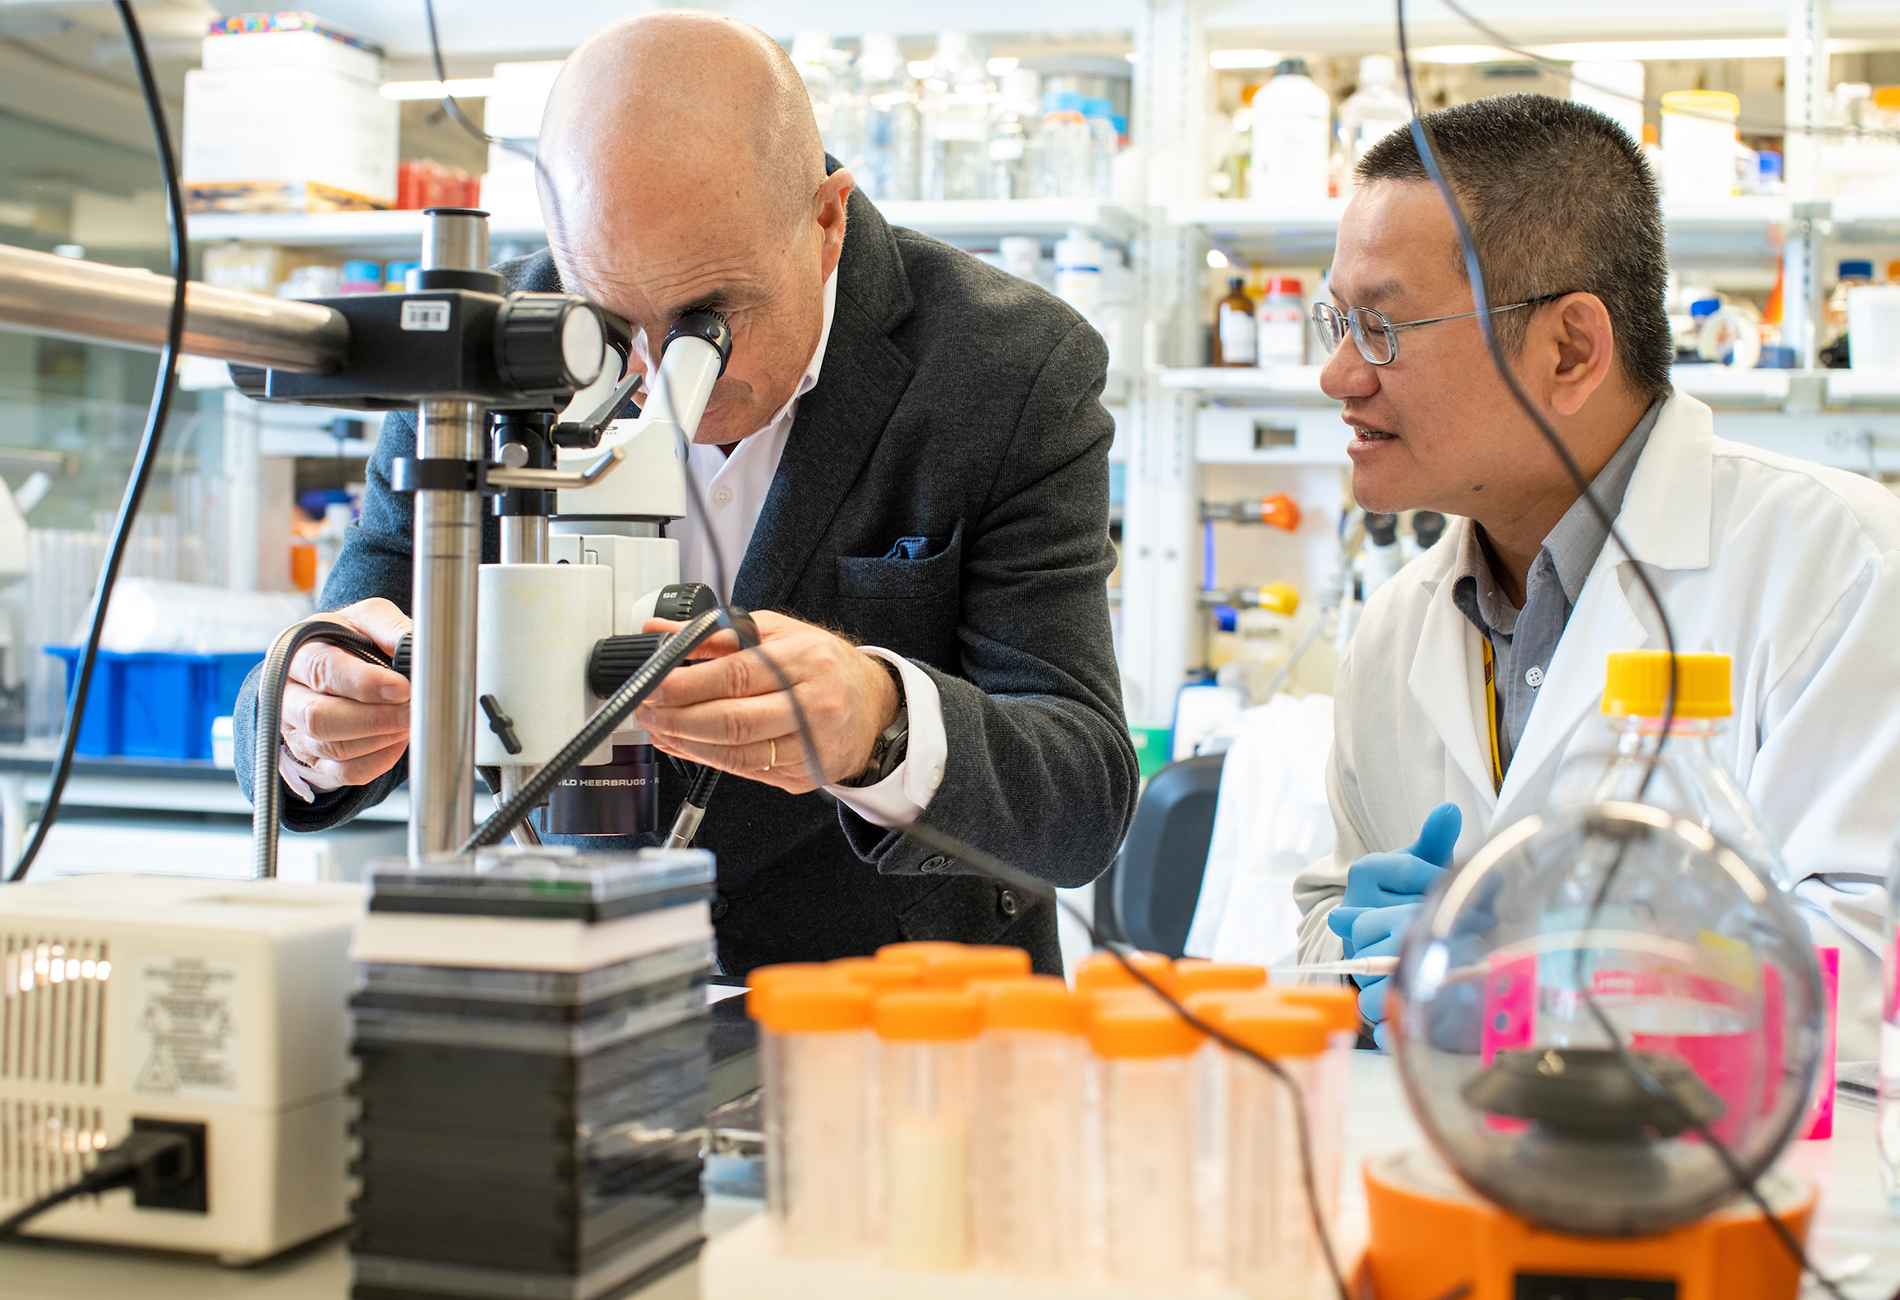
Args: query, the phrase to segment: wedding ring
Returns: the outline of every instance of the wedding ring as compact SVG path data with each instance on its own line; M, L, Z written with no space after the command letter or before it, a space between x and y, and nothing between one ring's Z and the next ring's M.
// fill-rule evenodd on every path
M763 770L767 772L771 771L776 762L776 748L775 739L768 739L769 751L768 761Z

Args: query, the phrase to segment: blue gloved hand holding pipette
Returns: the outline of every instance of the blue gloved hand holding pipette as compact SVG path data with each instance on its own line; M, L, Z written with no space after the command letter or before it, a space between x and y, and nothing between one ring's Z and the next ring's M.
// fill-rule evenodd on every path
M1397 956L1406 928L1433 883L1448 867L1463 824L1459 806L1445 801L1429 812L1416 842L1397 851L1364 855L1349 867L1345 895L1326 918L1329 928L1342 938L1347 958ZM1374 1039L1382 1050L1389 1050L1389 1031L1384 1022L1387 975L1353 975L1361 990L1359 1005L1362 1016L1373 1025Z

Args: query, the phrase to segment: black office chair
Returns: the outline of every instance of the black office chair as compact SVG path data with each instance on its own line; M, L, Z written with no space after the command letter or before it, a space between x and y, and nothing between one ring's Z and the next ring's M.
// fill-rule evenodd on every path
M1097 885L1096 925L1142 949L1182 957L1202 884L1212 832L1224 753L1192 757L1168 765L1151 778L1139 801L1132 824L1117 859Z

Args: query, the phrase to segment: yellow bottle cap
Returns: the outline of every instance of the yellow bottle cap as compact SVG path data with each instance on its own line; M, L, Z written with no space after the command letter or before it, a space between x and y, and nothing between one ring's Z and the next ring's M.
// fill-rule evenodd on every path
M1198 1013L1223 1032L1254 1052L1272 1058L1313 1056L1326 1051L1329 1028L1326 1016L1318 1009L1296 1005L1270 993L1221 1000Z
M1027 950L1007 945L967 945L951 953L929 954L916 970L922 984L934 987L960 988L974 979L1026 976L1031 973L1031 961Z
M1270 991L1284 1002L1318 1011L1325 1020L1329 1032L1357 1032L1360 1022L1357 988L1342 984L1293 984L1271 987Z
M753 988L747 995L747 1010L751 1017L767 1028L780 1033L805 1033L838 1032L864 1028L871 1020L873 997L868 989L836 979L809 980L784 980Z
M1193 994L1216 990L1250 990L1262 988L1267 983L1267 973L1263 967L1242 963L1212 961L1204 959L1183 959L1175 963L1173 992L1184 999Z
M1620 651L1609 655L1602 711L1611 716L1661 718L1670 679L1670 655L1665 651ZM1674 715L1688 719L1731 716L1730 657L1722 653L1677 654Z
M1106 991L1089 1000L1089 1042L1098 1056L1115 1059L1151 1059L1189 1055L1198 1049L1205 1037L1159 997L1143 988Z
M1673 112L1686 114L1739 116L1740 102L1736 95L1726 92L1702 90L1678 90L1665 93L1661 98L1662 111L1666 113Z
M1070 990L1061 978L1053 976L1025 976L1020 978L973 981L968 990L981 1004L986 1029L1032 1030L1053 1033L1081 1034L1086 1028L1088 1001Z
M1297 589L1285 582L1272 582L1260 588L1258 594L1259 608L1286 616L1293 616L1298 610L1300 599ZM1291 526L1288 531L1298 526L1298 506L1292 506L1291 512L1283 511L1277 516L1279 520L1291 519ZM1273 523L1276 519L1267 517L1267 511L1263 508L1263 521ZM1267 502L1263 506L1274 504Z
M965 992L941 989L905 989L882 993L875 1000L871 1021L879 1038L892 1041L943 1042L968 1040L977 1037L982 1027L981 1009L976 998Z
M1879 86L1872 90L1871 99L1874 107L1887 111L1900 110L1900 86Z
M1141 984L1122 965L1113 953L1098 951L1085 958L1078 966L1075 973L1075 988L1078 993L1089 994L1115 989L1141 989ZM1136 952L1127 954L1128 961L1164 989L1172 990L1174 977L1173 963L1166 957L1155 953Z

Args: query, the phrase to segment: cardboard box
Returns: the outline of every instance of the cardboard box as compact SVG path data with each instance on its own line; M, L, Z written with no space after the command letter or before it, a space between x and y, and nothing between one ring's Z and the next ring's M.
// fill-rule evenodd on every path
M396 200L399 107L381 96L376 84L323 67L257 65L192 70L186 74L183 173L189 212L323 212L390 208ZM228 39L270 40L276 34Z

